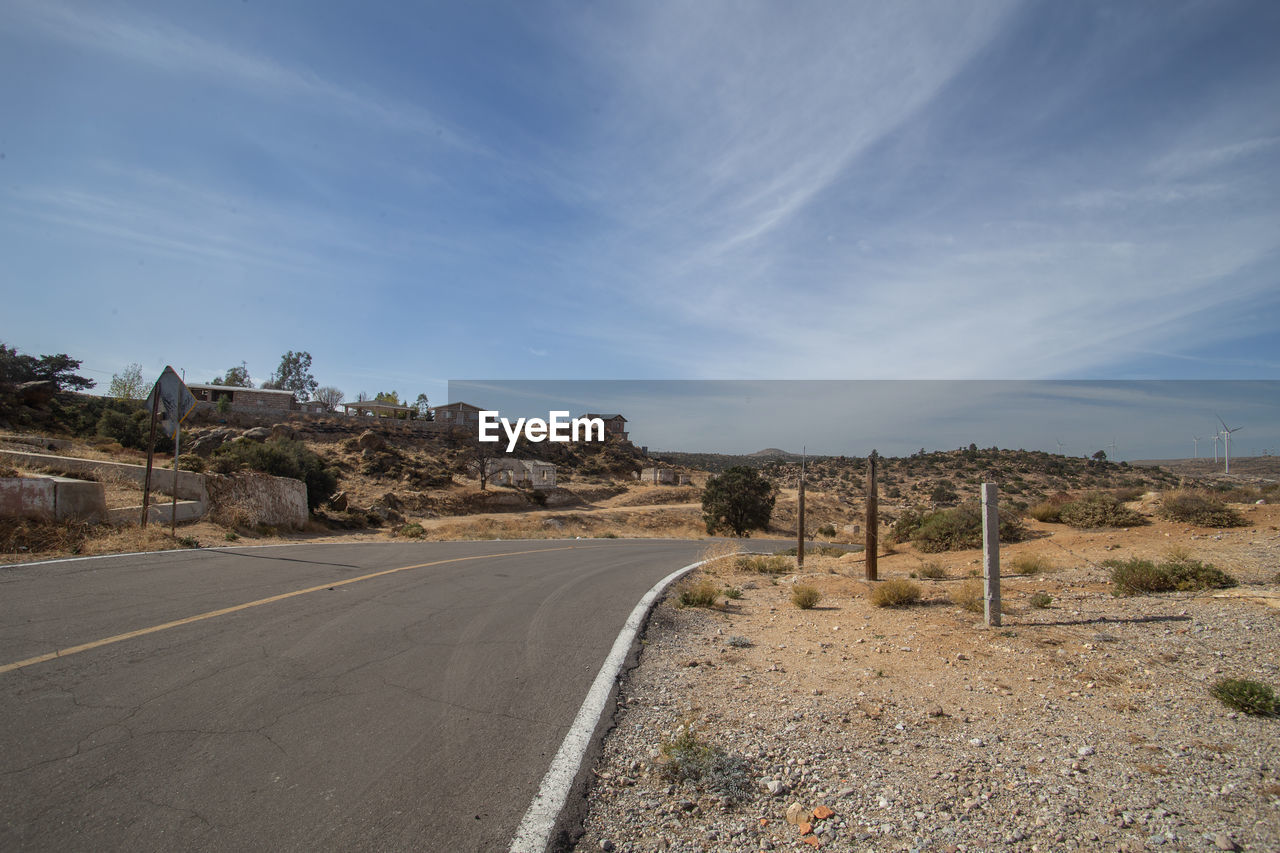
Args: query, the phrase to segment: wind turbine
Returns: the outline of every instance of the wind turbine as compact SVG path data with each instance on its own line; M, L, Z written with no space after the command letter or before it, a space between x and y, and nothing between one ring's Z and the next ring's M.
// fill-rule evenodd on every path
M1067 445L1061 440L1055 439L1056 443L1058 447L1059 455L1064 455L1064 449Z
M1214 438L1215 454L1214 458L1215 464L1219 459L1218 450L1219 444L1221 440L1221 434L1215 430Z
M1219 415L1217 416L1223 428L1223 433L1225 437L1225 453L1224 451L1225 466L1224 473L1230 473L1230 445L1231 433L1238 431L1244 427L1229 428Z
M1198 441L1204 437L1197 436L1193 436L1193 446L1194 458L1198 459Z
M1113 436L1113 440L1108 446L1112 451L1112 461L1116 461L1116 454L1117 446L1115 438Z

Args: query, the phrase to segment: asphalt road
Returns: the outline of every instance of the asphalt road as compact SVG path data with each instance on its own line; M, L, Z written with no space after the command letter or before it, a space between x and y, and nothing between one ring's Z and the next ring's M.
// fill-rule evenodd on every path
M623 540L321 545L174 552L0 568L0 850L361 850L504 851L627 615L647 589L671 571L695 560L705 543Z

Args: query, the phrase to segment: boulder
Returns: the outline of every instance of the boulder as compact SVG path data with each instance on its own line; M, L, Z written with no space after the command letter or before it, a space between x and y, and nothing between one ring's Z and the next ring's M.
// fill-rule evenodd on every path
M19 400L25 405L35 407L43 407L49 403L59 390L56 382L51 381L31 381L19 384L16 389Z
M283 423L278 423L270 428L270 438L281 438L295 440L299 437L297 431L293 426Z
M184 440L183 448L187 452L193 453L206 458L237 435L237 431L229 428L217 428L198 436L188 442Z
M383 451L386 447L386 441L382 436L367 429L357 437L357 446L364 450L377 451Z
M241 437L251 440L258 441L265 441L272 437L272 430L266 427L255 427L245 431Z

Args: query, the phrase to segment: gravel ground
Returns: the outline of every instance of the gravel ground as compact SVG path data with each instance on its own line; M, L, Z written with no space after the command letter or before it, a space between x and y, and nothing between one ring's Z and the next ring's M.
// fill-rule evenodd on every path
M926 600L911 608L875 608L868 600L860 562L811 559L803 575L742 574L723 564L704 575L722 587L738 587L743 595L717 610L678 608L671 596L654 611L639 664L622 682L614 729L604 742L579 851L733 851L826 849L835 851L1280 850L1280 720L1235 713L1208 693L1222 677L1251 678L1280 688L1279 536L1272 527L1213 535L1155 527L1142 537L1183 536L1242 581L1241 587L1222 593L1175 593L1115 599L1096 560L1115 548L1115 533L1035 545L1070 562L1047 574L1006 579L1004 628L992 628L948 600L972 565L975 552L948 556L948 581L919 581ZM825 594L817 609L801 611L789 602L793 583L816 585ZM903 552L881 561L881 578L905 577L922 557ZM1053 595L1045 610L1026 603L1033 591Z

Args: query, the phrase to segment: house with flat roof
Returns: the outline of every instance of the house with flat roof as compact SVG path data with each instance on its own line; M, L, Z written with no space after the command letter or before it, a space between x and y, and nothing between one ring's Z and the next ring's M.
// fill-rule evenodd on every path
M214 405L223 400L235 411L253 412L278 411L298 411L298 403L292 391L213 384L189 383L187 387L198 402Z

